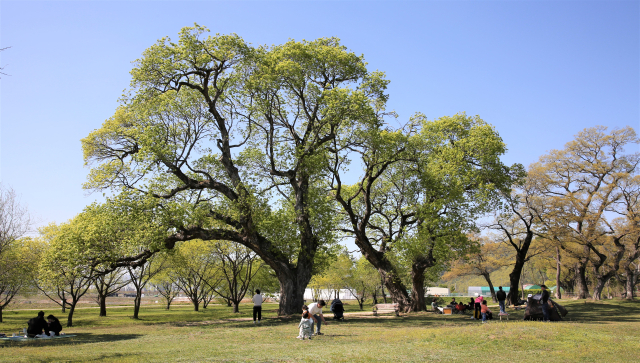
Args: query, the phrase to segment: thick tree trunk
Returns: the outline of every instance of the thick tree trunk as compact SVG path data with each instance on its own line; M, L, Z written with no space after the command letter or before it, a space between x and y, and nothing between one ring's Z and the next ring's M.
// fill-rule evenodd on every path
M194 311L199 311L200 301L198 298L197 294L195 295L190 296L190 299L194 307ZM226 300L229 304L230 302L230 300ZM229 306L231 306L230 304Z
M528 252L528 250L533 240L533 232L528 231L524 240L520 248L516 248L516 260L512 271L509 275L510 285L510 290L507 296L507 301L514 305L518 302L519 298L519 284L521 276Z
M562 297L560 285L561 267L561 257L560 253L559 248L560 247L556 246L556 290L555 295L556 299L561 299Z
M310 275L309 271L301 276L294 273L296 272L288 269L284 270L276 271L276 273L280 283L280 300L279 304L278 315L285 316L290 315L299 314L304 303L304 291L310 279ZM299 264L298 268L304 267Z
M103 317L106 316L107 316L106 307L106 295L100 295L98 296L99 302L99 311L100 309L99 316Z
M606 282L602 277L598 278L597 276L596 281L596 283L594 287L594 290L592 295L592 299L595 300L600 300L602 299L601 294L606 284Z
M412 269L411 277L412 277L411 305L411 311L426 311L425 291L424 287L425 279L424 273L424 269L420 270Z
M578 289L578 293L576 297L579 299L587 299L589 296L589 291L586 278L586 263L589 261L578 261L575 266L575 272L576 284Z
M634 298L634 293L635 281L636 277L634 271L633 272L629 265L628 265L626 266L625 267L625 272L627 276L627 278L625 282L625 299L628 300L633 300Z
M239 313L239 302L234 302L233 305L233 312L235 313Z
M411 311L411 299L404 284L400 278L395 274L386 272L380 269L379 268L379 272L383 275L383 279L384 283L388 290L393 302L398 304L398 310L407 312Z
M602 298L602 292L604 288L607 283L614 275L615 271L600 275L596 275L596 285L594 286L593 299L594 300L601 300Z
M525 261L526 252L522 254L522 250L516 252L516 260L512 271L509 275L510 286L510 290L508 294L507 299L511 304L517 304L520 298L519 291L519 284L522 271Z

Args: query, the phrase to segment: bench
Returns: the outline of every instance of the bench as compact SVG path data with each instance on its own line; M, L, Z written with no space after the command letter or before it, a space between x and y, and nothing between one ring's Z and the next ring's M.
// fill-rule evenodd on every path
M373 315L376 316L380 313L385 313L394 312L396 316L400 316L399 313L398 304L396 303L392 303L394 304L377 304L373 306Z
M500 313L498 314L501 321L502 321L502 318L506 316L507 322L509 319L509 314L507 313Z

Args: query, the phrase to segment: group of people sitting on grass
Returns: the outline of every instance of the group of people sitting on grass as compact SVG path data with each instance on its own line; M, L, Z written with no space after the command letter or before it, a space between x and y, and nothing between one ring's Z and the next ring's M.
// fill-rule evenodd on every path
M59 319L53 315L49 315L45 321L44 317L45 313L41 310L36 317L29 319L28 324L27 333L27 337L31 338L49 336L59 336L62 329Z
M464 304L459 301L457 303L455 298L452 298L452 301L446 306L452 309L452 312L459 313L463 313L468 310L474 312L470 319L478 320L482 319L483 323L493 318L493 315L491 311L488 307L487 302L481 294L475 294L476 298L470 298L469 304ZM441 313L441 310L438 305L435 297L431 305L433 310L438 313Z

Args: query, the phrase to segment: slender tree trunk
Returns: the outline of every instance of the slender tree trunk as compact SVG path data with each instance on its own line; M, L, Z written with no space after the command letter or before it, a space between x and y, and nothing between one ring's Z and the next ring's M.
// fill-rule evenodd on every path
M71 304L70 305L69 312L67 320L67 327L72 327L73 325L73 316L75 309L77 301L74 299L73 299Z
M373 289L371 293L372 298L374 306L375 305L379 304L378 303L377 296L377 288L375 289Z
M384 287L384 280L381 275L381 294L383 298L384 303L387 304L387 296Z
M562 295L560 286L561 266L561 257L560 253L559 248L560 247L556 246L556 290L555 295L556 299L561 299Z
M61 312L64 314L66 311L66 307L67 303L66 300L66 296L64 292L65 291L63 291L61 296L60 295L60 294L57 296L61 297L61 307Z
M575 272L576 284L578 288L578 292L577 299L587 299L589 296L589 291L586 278L586 263L589 261L578 261L575 266Z
M139 319L139 313L141 302L141 292L137 291L136 294L136 296L134 300L134 312L133 319Z
M0 323L4 322L3 321L3 308L4 307L0 306Z
M169 310L173 299L166 298L166 310Z
M99 311L99 316L104 317L102 316L107 316L106 307L106 295L101 294L100 293L98 297L99 303L99 307L100 313Z
M489 286L491 295L493 302L497 302L497 300L494 287L491 280L490 275L489 273L484 273L483 276L487 282Z

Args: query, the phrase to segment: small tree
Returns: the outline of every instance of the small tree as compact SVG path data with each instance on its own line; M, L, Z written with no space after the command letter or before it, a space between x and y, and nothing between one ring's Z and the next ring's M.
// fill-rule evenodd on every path
M363 305L366 299L367 294L373 294L379 287L379 273L364 257L360 257L356 262L352 264L349 275L346 278L346 287L356 299L361 310L363 310Z
M33 267L39 260L40 245L35 241L29 238L23 238L16 241L3 252L0 256L0 323L3 322L3 311L13 300L18 293L25 292L37 271Z
M3 251L27 232L32 225L32 219L28 212L27 208L22 205L13 189L7 188L0 184L0 255L2 255Z
M123 274L125 274L124 269L120 268L105 274L98 274L93 282L95 288L97 293L96 301L99 306L100 311L99 316L107 316L106 307L106 298L122 289L128 282Z
M179 289L185 293L194 306L194 311L199 311L200 304L206 299L212 299L211 286L218 286L222 278L216 275L216 259L214 255L214 246L212 243L200 240L192 240L183 242L176 248L176 252L171 257L171 262L173 267L169 274Z
M67 320L67 327L71 327L73 323L73 316L77 303L87 292L94 278L92 269L84 263L81 257L84 251L78 250L79 244L75 241L80 238L83 229L76 218L68 223L57 226L53 224L40 230L44 237L49 242L39 266L36 282L36 286L50 299L65 309L65 304L69 305L69 312ZM72 299L68 304L67 299ZM57 298L62 299L59 303Z
M178 295L180 290L173 279L170 276L170 267L161 272L152 280L152 285L165 300L166 304L166 309L169 310L172 302Z
M233 304L234 313L239 313L239 305L247 292L250 285L251 281L260 269L260 265L257 261L257 255L247 248L234 242L217 241L213 250L213 254L217 263L216 267L219 278L212 280L205 278L204 281L209 285L209 289ZM221 281L223 285L214 284L210 283Z
M126 266L130 278L130 282L134 285L136 293L134 300L134 312L133 319L139 319L139 312L141 304L142 294L143 289L147 286L152 279L166 267L165 260L162 255L156 255L149 259L146 263L134 267Z

